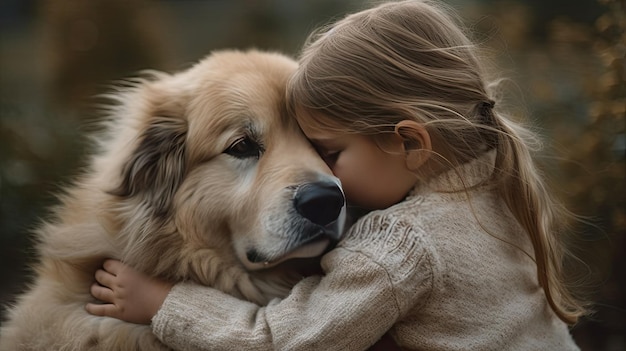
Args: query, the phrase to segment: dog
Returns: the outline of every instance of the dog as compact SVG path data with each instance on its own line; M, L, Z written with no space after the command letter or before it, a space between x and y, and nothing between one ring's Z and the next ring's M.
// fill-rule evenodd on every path
M175 282L190 280L262 305L275 297L283 297L302 276L300 269L311 264L338 240L345 226L345 199L338 181L301 132L295 120L287 114L284 101L286 82L298 64L283 54L257 51L222 50L214 52L187 70L174 74L150 72L121 86L107 96L111 101L104 124L106 129L95 138L96 151L84 171L60 197L60 204L37 231L39 261L34 268L35 280L10 309L0 331L0 350L168 350L153 335L148 327L87 314L84 305L95 300L89 293L95 272L106 257L116 258L146 274Z

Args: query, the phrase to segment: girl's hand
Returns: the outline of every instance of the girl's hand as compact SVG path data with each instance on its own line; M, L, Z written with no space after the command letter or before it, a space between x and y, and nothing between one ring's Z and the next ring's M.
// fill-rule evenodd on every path
M103 268L96 271L95 278L97 282L92 285L90 291L95 298L104 302L103 304L89 303L85 307L88 312L94 315L112 317L128 322L139 324L150 324L153 317L158 311L172 287L171 283L147 276L116 260L109 259L104 262Z

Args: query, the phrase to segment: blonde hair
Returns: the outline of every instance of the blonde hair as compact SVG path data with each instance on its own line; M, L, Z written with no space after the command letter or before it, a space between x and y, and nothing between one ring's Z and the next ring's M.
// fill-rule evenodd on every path
M533 247L539 282L551 307L561 320L573 325L586 312L584 306L567 290L562 271L565 247L561 239L563 224L568 212L552 198L532 158L529 141L534 135L520 124L493 110L494 102L490 96L475 46L468 38L459 20L440 4L429 1L404 1L385 4L347 16L330 27L315 32L308 39L301 54L300 67L288 84L287 105L301 125L346 133L357 133L370 136L377 142L384 142L385 136L394 132L394 126L402 120L413 120L423 125L433 140L433 150L449 168L476 158L487 150L496 149L495 171L491 179L512 213L529 234ZM307 120L301 109L317 112L326 117Z

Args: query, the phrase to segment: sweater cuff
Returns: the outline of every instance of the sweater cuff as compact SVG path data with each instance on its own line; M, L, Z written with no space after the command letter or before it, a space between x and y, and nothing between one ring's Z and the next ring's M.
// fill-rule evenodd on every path
M240 345L255 345L255 350L262 349L271 349L271 340L268 329L263 317L257 318L260 307L253 303L239 299L210 287L200 285L190 282L182 282L173 287L159 310L152 320L151 327L154 334L161 342L175 350L224 350L241 349Z
M175 285L171 290L157 313L152 319L151 328L156 337L165 344L175 349L195 350L206 349L206 344L204 326L222 325L226 323L226 319L236 314L237 308L241 309L241 305L246 303L215 289L190 282L183 282Z
M153 332L157 337L158 339L167 344L166 340L168 340L174 332L174 328L169 326L170 322L174 323L172 317L176 315L176 319L182 319L184 315L184 306L181 306L181 302L190 300L186 293L188 290L184 288L185 283L180 283L173 286L156 315L152 318L151 327Z

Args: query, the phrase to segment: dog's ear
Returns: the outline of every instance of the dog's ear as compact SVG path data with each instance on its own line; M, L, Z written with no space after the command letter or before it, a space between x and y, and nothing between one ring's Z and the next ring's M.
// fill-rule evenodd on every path
M181 115L168 109L155 112L141 133L136 148L123 168L121 184L110 193L114 195L125 197L140 196L157 217L167 213L170 209L173 196L185 177L186 164L185 160L187 128L187 122Z

